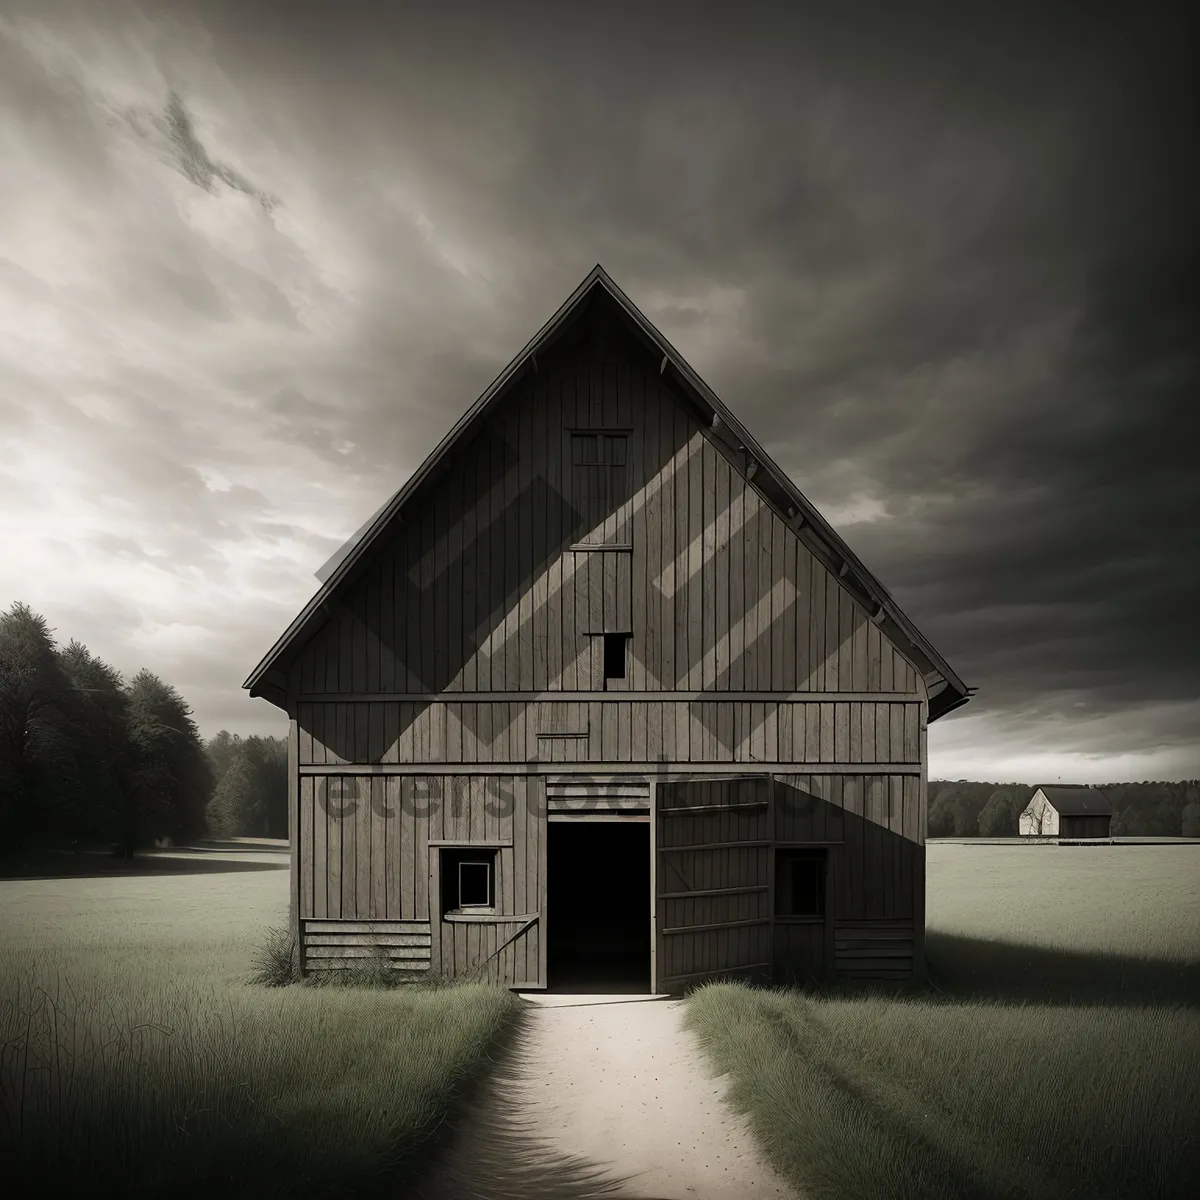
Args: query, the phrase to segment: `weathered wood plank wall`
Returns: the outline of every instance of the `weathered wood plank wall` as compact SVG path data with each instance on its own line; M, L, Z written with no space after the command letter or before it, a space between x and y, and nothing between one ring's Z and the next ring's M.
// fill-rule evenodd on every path
M917 692L916 671L726 457L654 371L634 362L544 364L453 461L421 507L395 526L295 664L302 695L391 691L426 694L462 691L592 690L602 683L600 632L631 632L629 690ZM582 498L572 480L572 436L579 429L625 430L628 460L604 485L614 508L603 520L590 492ZM572 550L582 542L633 546L630 552Z
M656 837L657 989L673 991L699 978L735 972L744 977L769 976L772 959L772 917L769 781L760 777L661 782L657 788Z
M532 761L814 763L920 763L920 699L914 696L905 701L792 702L775 700L675 700L601 697L568 701L528 700L299 702L300 764L467 762L508 763Z
M546 356L470 442L450 457L423 500L393 524L289 668L295 720L300 918L431 922L430 966L452 975L487 959L528 915L543 912L546 803L543 763L667 773L682 767L779 770L772 804L773 840L830 845L829 922L757 925L755 953L800 968L818 960L847 974L877 969L889 977L920 956L924 913L925 689L916 669L755 488L643 355L613 336L604 363L581 361L570 348ZM500 912L493 921L438 921L438 840L497 841ZM496 954L494 978L519 985L545 977L545 940L537 923ZM675 951L657 947L663 969L687 975L705 938L676 933ZM630 634L626 678L604 680L603 634ZM658 919L675 920L680 906L663 896Z
M448 974L459 974L487 959L519 927L510 919L542 912L540 857L545 828L544 783L522 775L403 776L301 776L299 810L300 918L366 921L433 921L433 966ZM438 841L494 845L497 851L496 914L491 918L439 922L438 888ZM498 953L495 962L499 980L512 984L536 982L539 976L540 929L537 923Z

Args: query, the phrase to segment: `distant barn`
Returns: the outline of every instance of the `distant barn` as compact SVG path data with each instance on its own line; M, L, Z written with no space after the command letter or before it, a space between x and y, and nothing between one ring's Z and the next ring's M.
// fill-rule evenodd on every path
M1111 802L1099 788L1074 785L1059 785L1038 787L1019 818L1019 833L1023 836L1038 836L1068 838L1109 838L1112 815Z
M306 971L335 968L380 951L396 967L455 976L474 971L519 989L608 981L670 993L709 978L912 978L924 961L927 724L966 702L971 691L747 430L598 266L462 418L392 499L317 573L323 585L243 685L290 715L291 920ZM787 413L803 436L803 407Z

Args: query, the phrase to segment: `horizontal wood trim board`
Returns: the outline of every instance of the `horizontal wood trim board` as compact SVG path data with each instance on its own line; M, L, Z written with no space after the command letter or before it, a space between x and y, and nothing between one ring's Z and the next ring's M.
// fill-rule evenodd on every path
M834 938L837 944L876 944L882 941L893 941L912 940L914 936L912 930L907 930L858 932L835 928Z
M631 811L648 810L649 799L648 795L635 795L623 797L605 796L578 796L564 797L560 795L551 795L546 799L550 811Z
M300 694L297 699L301 703L376 702L440 703L487 702L628 702L632 700L690 702L763 702L796 703L838 702L919 703L922 697L917 693L899 692L780 692L758 691L660 691L625 689L618 693L585 691L509 691L414 693L328 692Z
M590 737L589 731L577 731L575 732L539 732L536 736L539 741L560 739L569 740L584 740Z
M765 847L773 844L769 839L760 840L746 840L711 842L707 843L672 846L658 845L659 853L674 853L703 850L720 849L744 847Z
M426 919L412 919L408 920L392 919L373 921L363 921L352 919L328 918L303 918L305 933L349 933L358 934L387 933L430 932L430 922Z
M621 791L613 789L590 789L568 790L560 785L556 786L547 787L546 795L549 802L560 806L587 803L607 803L623 806L647 805L649 801L649 788L636 787Z
M367 942L386 947L430 947L432 940L431 934L384 934L362 935L340 933L336 934L320 934L306 933L304 940L307 949L315 946L338 947L361 947Z
M428 839L427 846L434 847L481 848L510 848L514 845L511 839Z
M717 888L699 889L671 892L658 892L658 899L678 899L709 896L759 893L768 891L768 884L759 885Z
M546 819L551 823L567 823L578 824L590 822L596 823L649 824L650 819L649 814L634 811L618 812L585 812L581 813L551 810Z
M845 845L844 840L789 840L777 839L774 843L777 848L790 849L817 848L840 846Z
M563 780L550 777L546 783L547 795L554 798L592 796L615 797L649 797L649 783L638 780L623 782L596 782L584 779L578 780Z
M410 971L415 972L429 971L431 965L429 961L411 963L386 960L380 960L385 967L398 972ZM322 970L347 969L345 960L321 959L311 959L306 956L305 966L307 970Z
M702 924L665 928L658 930L662 935L666 936L695 933L755 926L769 924L772 919L768 916L735 921Z
M569 764L543 764L536 762L448 762L431 760L423 763L315 764L299 765L299 776L354 775L560 775ZM922 768L919 763L852 763L774 762L769 765L778 774L920 775ZM654 776L661 782L685 782L691 778L718 776L738 778L729 768L743 764L731 763L702 764L682 762L661 765L661 771ZM614 774L626 773L642 777L658 763L607 763L605 768ZM580 763L580 775L595 771L595 763ZM678 778L671 773L679 770Z
M618 552L631 553L633 549L632 544L616 544L576 543L571 545L570 550L578 552Z
M621 799L597 798L548 799L547 804L549 813L617 813L632 812L637 813L649 811L649 798L630 797Z
M538 921L541 915L537 913L527 913L512 915L486 914L447 914L442 917L442 921L447 923L482 924L496 925L507 924L513 924Z
M912 949L911 944L906 946L902 945L892 948L884 946L877 946L857 948L851 948L835 945L835 957L838 961L851 963L857 960L872 958L897 958L912 959Z
M687 973L664 976L660 979L660 992L664 985L671 984L697 978L733 974L740 974L761 971L770 971L772 964L768 962L757 963L718 969L704 970Z
M308 959L329 959L338 958L347 959L380 957L391 961L410 960L415 962L430 959L430 948L376 948L367 946L337 947L317 947L306 947L305 954Z
M682 807L660 807L659 812L664 816L678 816L710 814L716 812L723 812L753 810L762 810L769 807L769 800L760 802L746 803L701 805Z
M774 772L774 764L764 764L768 769L757 771L746 770L747 764L738 761L722 764L730 769L722 775L726 782L748 780L758 782L766 782ZM707 777L706 764L689 762L681 765L678 773L659 781L671 783L684 783L692 781L701 781ZM695 774L698 770L702 774Z

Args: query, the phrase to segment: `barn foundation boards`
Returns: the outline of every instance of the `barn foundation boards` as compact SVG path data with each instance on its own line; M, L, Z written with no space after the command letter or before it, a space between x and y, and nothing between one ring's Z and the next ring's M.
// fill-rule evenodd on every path
M924 969L926 725L967 701L970 691L792 482L607 275L597 266L395 495L320 571L321 587L244 685L289 713L293 921L310 972L382 953L398 971L491 977L516 988L586 986L677 991L706 978L910 978Z

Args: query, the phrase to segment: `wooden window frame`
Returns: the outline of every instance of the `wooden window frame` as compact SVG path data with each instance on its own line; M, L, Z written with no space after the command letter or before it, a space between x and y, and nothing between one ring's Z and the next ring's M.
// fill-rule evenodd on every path
M439 875L441 886L440 905L442 917L477 915L495 915L498 878L499 848L493 845L458 845L439 847ZM488 871L488 902L484 904L462 904L462 869L463 865L483 865Z
M624 491L628 480L630 445L630 431L623 429L573 429L569 431L570 445L571 497L573 504L580 504L584 519L591 523L610 514L606 511ZM578 445L584 442L592 443L591 461L587 460ZM621 449L619 454L609 449L606 440L612 443L620 443Z

